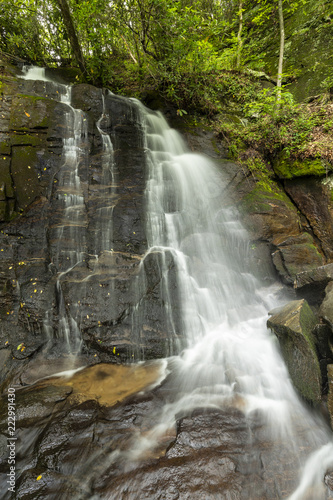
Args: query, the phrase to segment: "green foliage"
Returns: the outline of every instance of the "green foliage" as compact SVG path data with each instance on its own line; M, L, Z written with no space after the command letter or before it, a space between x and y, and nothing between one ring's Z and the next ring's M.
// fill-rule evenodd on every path
M125 2L118 0L111 2L104 0L67 0L83 56L86 70L82 78L105 85L119 84L121 79L125 85L128 80L142 81L150 78L156 83L165 82L169 79L171 84L168 92L172 98L172 81L181 79L179 75L216 71L232 68L229 46L225 46L226 52L220 50L224 34L230 26L227 19L232 21L235 9L232 2L223 1L221 5L212 0L129 0ZM0 50L40 65L59 65L76 64L71 44L57 0L3 0L0 5Z
M248 169L251 173L257 180L257 186L267 192L273 192L275 184L272 179L273 173L268 168L266 164L262 158L254 157L250 157L244 162Z
M320 86L323 92L331 94L333 94L333 75L330 75L321 82Z
M283 87L279 89L276 86L272 89L263 89L256 95L256 99L253 101L247 102L243 109L246 117L257 117L265 115L274 115L282 110L282 114L291 113L297 109L292 94ZM279 96L279 110L276 105L278 94Z

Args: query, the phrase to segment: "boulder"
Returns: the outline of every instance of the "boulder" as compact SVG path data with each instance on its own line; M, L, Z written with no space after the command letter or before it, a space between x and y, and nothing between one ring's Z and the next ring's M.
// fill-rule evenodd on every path
M278 244L276 249L272 255L273 262L283 282L290 285L293 285L296 275L302 270L310 270L323 264L324 263L322 255L318 251L310 234L306 233L301 234L302 235L288 237L285 240Z
M325 296L325 289L329 282L333 280L333 264L329 264L301 272L296 275L294 283L294 287L296 290L298 295L305 298L310 304L320 304L323 300Z
M312 333L313 329L316 324L316 319L307 302L303 299L298 301L292 301L285 306L279 313L272 315L266 324L278 337L283 356L287 365L292 380L294 385L305 399L315 405L319 403L321 399L321 377L320 368L316 352L314 339Z
M319 311L319 315L322 320L327 324L330 326L331 330L333 330L333 282L330 282L325 289L325 297L320 307Z

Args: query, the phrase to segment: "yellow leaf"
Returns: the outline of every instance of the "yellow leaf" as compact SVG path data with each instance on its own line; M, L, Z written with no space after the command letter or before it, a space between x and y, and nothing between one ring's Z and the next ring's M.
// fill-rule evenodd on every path
M24 343L22 343L18 345L17 350L20 350L22 348L23 344Z
M36 479L38 482L42 477L42 475L39 475Z
M113 354L116 354L116 347L114 347L113 350Z
M30 114L26 112L25 111L25 115L28 117L30 117Z

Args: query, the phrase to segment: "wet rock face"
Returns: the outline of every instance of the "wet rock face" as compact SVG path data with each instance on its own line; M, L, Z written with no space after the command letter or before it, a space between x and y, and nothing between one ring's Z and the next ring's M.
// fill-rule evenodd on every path
M145 229L145 205L146 157L140 113L135 103L89 85L77 85L72 88L72 106L82 110L78 116L82 122L81 143L77 138L79 159L77 174L79 179L80 211L80 219L77 223L66 211L66 197L75 197L77 193L66 187L66 164L72 160L64 155L63 145L75 134L73 112L65 102L60 102L60 95L64 93L64 87L49 82L22 80L9 76L4 81L0 117L1 158L0 163L0 220L2 224L0 236L0 280L2 291L0 302L0 318L1 322L0 347L10 349L14 358L29 358L48 341L61 345L64 341L61 324L64 314L73 319L68 322L70 330L80 329L84 343L83 350L101 359L114 361L164 356L170 353L170 337L180 332L170 331L165 318L162 279L169 281L174 309L174 325L179 328L176 277L172 256L168 257L168 277L162 277L158 254L144 256L147 249ZM69 269L70 256L79 244L83 262ZM105 151L105 136L111 139L110 151ZM105 158L114 166L112 176ZM144 312L138 317L138 303Z
M319 403L321 399L321 387L322 383L319 363L317 357L314 338L312 333L316 323L316 319L305 299L290 302L268 320L267 325L277 336L279 340L283 356L294 384L303 397L315 405Z
M320 304L323 300L325 296L325 289L328 284L333 280L333 264L327 264L327 265L318 267L311 270L302 272L296 275L296 277L294 285L298 294L304 297L311 304Z
M322 252L328 261L332 260L333 256L333 223L329 208L330 204L329 193L326 187L322 184L321 179L308 178L290 180L285 182L285 190L292 198L297 207L306 218L309 228L320 243Z
M319 215L312 220L308 213L311 223L306 218L302 211L305 206L298 209L298 205L291 194L287 194L276 182L272 187L266 188L257 183L256 179L251 177L244 172L238 171L228 186L227 194L231 195L233 202L237 204L242 215L242 219L249 232L252 242L253 254L258 254L257 259L260 263L260 267L265 269L266 278L270 275L267 264L263 267L261 254L264 250L267 254L265 261L271 261L271 265L280 278L285 284L293 286L296 277L299 273L312 270L329 262L331 257L328 240L329 240L328 232L320 231L322 216L326 221L326 227L332 225L332 219L327 207L324 208L325 202L322 203L322 209ZM313 192L310 200L316 200L317 192ZM311 193L311 181L307 185ZM324 253L324 246L328 252ZM291 186L293 181L289 181Z
M23 500L34 498L62 499L121 498L132 500L139 498L182 499L195 499L210 498L248 500L270 500L274 498L286 498L297 487L298 475L295 465L303 454L311 451L307 443L302 442L302 450L295 450L292 443L268 437L265 428L265 422L259 412L248 419L238 408L198 410L191 414L179 415L178 421L165 431L154 448L136 458L130 451L138 437L150 439L149 431L160 422L158 415L166 401L172 401L173 393L168 379L159 387L151 391L130 396L114 405L114 391L119 400L127 395L125 387L134 383L135 388L129 389L129 394L149 383L147 376L155 366L141 365L134 369L146 371L142 379L127 376L120 387L110 381L117 380L117 369L131 371L130 367L98 365L92 368L94 375L77 372L76 376L81 379L78 388L68 380L55 379L22 389L16 393L17 423L17 437L16 452L17 460L16 495ZM0 441L0 479L7 473L7 453ZM4 432L7 424L6 404L1 404L0 427ZM5 482L0 481L1 498L6 499Z

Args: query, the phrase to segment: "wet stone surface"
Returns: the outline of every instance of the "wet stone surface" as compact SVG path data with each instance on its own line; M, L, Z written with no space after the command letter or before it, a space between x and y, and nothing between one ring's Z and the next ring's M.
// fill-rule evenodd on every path
M227 500L231 498L242 500L270 500L274 498L287 498L297 484L297 472L295 468L295 457L285 441L273 440L267 437L264 424L259 414L248 419L236 408L221 410L197 410L192 414L179 419L176 426L165 431L154 448L136 460L133 454L133 443L141 436L149 435L149 431L158 421L158 411L171 395L168 388L168 382L151 392L132 396L115 405L103 404L99 397L90 399L88 394L78 400L66 381L64 386L45 385L46 381L42 384L16 392L20 425L17 447L17 494L20 499L44 498L117 499L153 498L160 499L218 498ZM6 468L4 454L0 464L2 479ZM7 498L3 488L2 498Z

